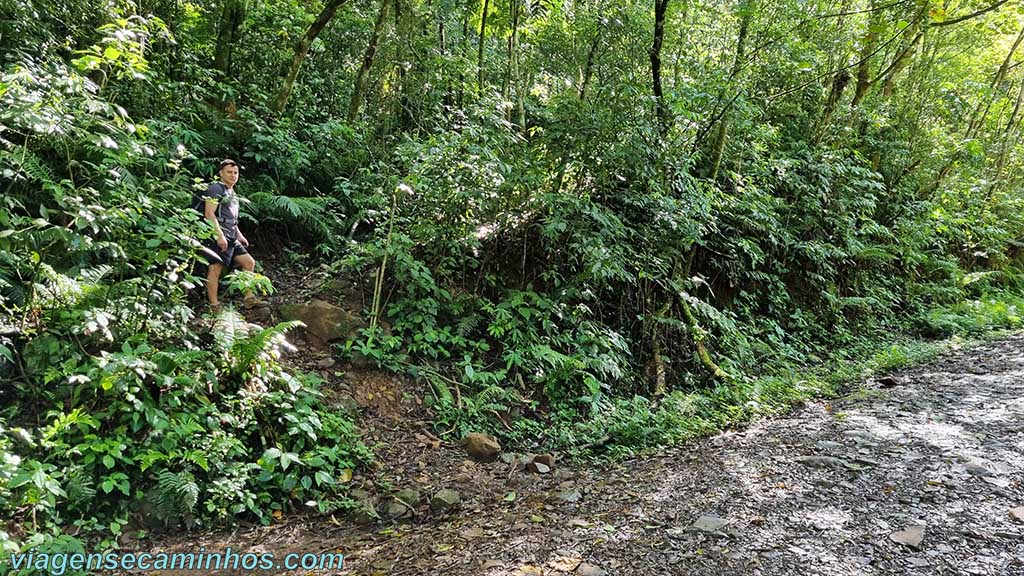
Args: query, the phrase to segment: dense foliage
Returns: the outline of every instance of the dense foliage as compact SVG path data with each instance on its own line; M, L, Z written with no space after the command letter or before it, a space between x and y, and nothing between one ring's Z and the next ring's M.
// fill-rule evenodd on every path
M514 441L572 447L657 445L799 399L820 389L781 375L785 368L846 359L900 334L944 336L986 325L1018 326L1021 318L1006 296L1021 287L1024 66L1024 8L1000 0L780 0L627 0L444 0L120 2L30 0L4 3L0 15L0 359L0 510L11 517L4 546L122 531L127 525L210 522L242 513L263 519L310 501L322 511L345 506L343 480L368 457L348 420L320 402L317 379L284 370L279 358L289 324L264 329L228 312L206 336L197 335L193 239L210 235L187 201L224 156L243 160L247 227L290 250L316 255L340 276L362 279L368 295L367 326L337 353L362 355L428 382L441 429L462 432L486 426Z

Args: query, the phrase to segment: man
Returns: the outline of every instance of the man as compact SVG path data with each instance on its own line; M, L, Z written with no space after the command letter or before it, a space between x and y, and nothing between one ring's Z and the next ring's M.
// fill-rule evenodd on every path
M216 233L216 241L206 244L204 252L209 265L207 280L207 298L212 311L217 312L220 307L218 296L219 288L219 279L226 269L230 270L234 264L251 273L255 266L255 261L247 250L249 243L238 227L239 201L233 189L239 178L239 166L233 159L225 159L219 163L219 182L212 183L203 196L204 201L203 209L206 219L210 221ZM243 307L258 307L264 304L250 292L244 296Z

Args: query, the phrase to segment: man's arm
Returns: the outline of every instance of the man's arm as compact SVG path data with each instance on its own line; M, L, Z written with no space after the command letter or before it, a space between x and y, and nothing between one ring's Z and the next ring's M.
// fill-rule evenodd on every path
M218 203L217 200L207 198L205 201L205 216L212 224L216 233L218 247L224 252L227 248L227 241L216 217L216 212Z

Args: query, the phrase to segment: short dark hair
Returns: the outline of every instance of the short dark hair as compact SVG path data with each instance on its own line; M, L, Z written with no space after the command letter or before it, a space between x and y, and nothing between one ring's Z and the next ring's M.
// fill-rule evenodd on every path
M226 158L219 163L219 169L223 169L222 168L229 165L238 167L237 166L239 165L232 159Z

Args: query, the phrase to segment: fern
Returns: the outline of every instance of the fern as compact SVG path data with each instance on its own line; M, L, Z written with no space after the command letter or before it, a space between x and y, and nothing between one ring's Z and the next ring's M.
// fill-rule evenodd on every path
M283 337L287 331L305 324L299 321L284 322L265 329L255 324L248 323L241 314L231 309L227 309L218 314L214 327L214 338L218 351L226 360L232 373L236 375L252 373L263 361L278 357L282 349L290 351L296 349Z
M248 207L253 218L257 220L267 220L281 223L287 226L301 226L317 237L323 239L330 238L341 223L333 210L332 199L324 197L301 197L282 195L269 192L258 192L251 195Z
M164 518L173 519L194 511L199 497L199 487L193 475L187 471L176 473L164 469L158 476L158 482L154 495L154 499L158 510Z
M68 469L64 486L68 497L69 506L76 508L82 505L86 507L94 502L96 494L93 479L86 474L81 466L73 466Z

